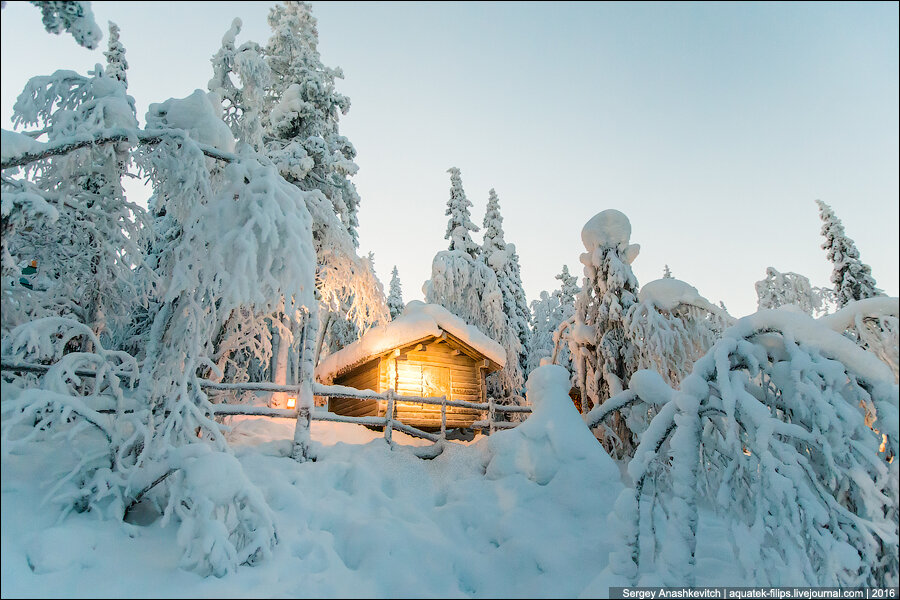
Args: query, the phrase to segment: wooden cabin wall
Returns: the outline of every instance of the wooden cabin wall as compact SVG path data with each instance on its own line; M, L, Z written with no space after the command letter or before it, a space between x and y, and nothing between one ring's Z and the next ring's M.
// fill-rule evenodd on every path
M483 402L483 380L480 368L482 363L463 353L457 351L451 344L433 341L423 345L422 351L409 348L398 357L382 361L380 388L384 390L394 387L396 376L396 391L401 395L435 397L446 395L449 400L460 400L472 402ZM396 407L396 417L405 423L418 427L439 428L441 421L441 406L401 402ZM465 427L481 417L481 411L448 406L447 411L447 428Z
M344 375L335 379L334 384L362 390L382 391L379 387L379 370L380 360L376 359L366 363ZM331 398L328 404L328 410L337 414L349 416L373 416L379 414L378 400L364 401L348 399Z

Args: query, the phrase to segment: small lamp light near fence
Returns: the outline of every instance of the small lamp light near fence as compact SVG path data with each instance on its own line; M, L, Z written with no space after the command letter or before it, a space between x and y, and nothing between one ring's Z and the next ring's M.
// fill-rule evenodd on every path
M286 403L287 410L288 409L292 409L296 408L296 397L288 397Z

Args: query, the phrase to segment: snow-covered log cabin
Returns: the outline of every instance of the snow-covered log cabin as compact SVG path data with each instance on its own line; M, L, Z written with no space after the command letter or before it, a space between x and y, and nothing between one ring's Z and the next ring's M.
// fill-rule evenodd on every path
M316 378L321 382L383 393L392 388L401 396L436 397L473 402L486 402L485 375L503 368L507 354L498 343L438 305L412 301L396 319L389 323L370 330L357 341L323 359L316 368ZM425 429L438 429L441 425L441 406L397 401L395 408L395 417L406 424ZM351 416L385 416L386 401L370 400L330 399L328 407L332 413ZM482 416L479 410L447 406L447 428L468 427Z

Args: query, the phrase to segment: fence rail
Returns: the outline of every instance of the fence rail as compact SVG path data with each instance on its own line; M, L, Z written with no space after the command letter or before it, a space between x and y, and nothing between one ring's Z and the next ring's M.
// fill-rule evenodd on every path
M336 422L383 427L385 440L393 446L392 434L394 430L435 443L434 452L416 452L422 458L432 458L439 454L446 439L446 407L468 408L488 412L488 418L473 422L472 428L492 433L499 429L508 429L517 426L516 422L500 421L496 419L497 413L531 413L531 407L498 404L490 397L486 403L479 403L456 400L448 400L444 397L399 396L392 390L381 393L342 386L334 386L312 383L312 395L331 398L387 401L386 416L353 417L299 408L287 409L224 403L213 404L213 413L218 416L234 416L239 415L297 419L297 427L301 428L312 420ZM407 402L441 406L441 434L427 432L404 423L394 417L396 402ZM201 379L200 386L208 390L233 391L253 391L299 393L300 384L287 385L264 382L224 383ZM26 363L3 357L0 361L0 371L46 373L52 365ZM80 377L96 377L96 372L79 368L74 373ZM139 382L131 374L121 374L135 385Z

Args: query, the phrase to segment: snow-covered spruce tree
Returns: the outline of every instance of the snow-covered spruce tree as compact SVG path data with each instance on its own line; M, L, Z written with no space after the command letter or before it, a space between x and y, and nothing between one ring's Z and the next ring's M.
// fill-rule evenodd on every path
M439 304L468 324L473 325L506 349L508 362L518 360L520 342L509 327L507 318L503 310L503 299L494 271L483 262L460 250L438 252L433 259L431 278L422 286L426 303ZM508 370L504 368L488 377L486 382L489 396L504 404L516 403L524 383L520 369Z
M119 31L119 26L111 21L108 22L109 32L108 49L104 54L107 60L105 72L107 76L116 79L121 82L126 89L128 85L126 72L128 69L128 64L125 58L125 49L120 40Z
M657 371L668 385L677 388L682 380L690 373L695 362L704 355L720 337L731 321L726 313L706 300L693 286L672 277L664 278L648 283L641 287L637 301L629 310L626 319L629 335L637 350L638 368Z
M472 204L466 197L459 174L459 168L450 168L450 199L447 203L446 215L450 217L446 237L450 239L450 250L445 250L436 254L431 264L431 277L421 288L428 304L439 304L467 323L476 327L506 349L507 364L518 360L521 343L509 326L509 320L503 310L503 296L495 271L481 259L479 249L472 240L469 231L478 231L469 216L469 208ZM504 368L488 377L486 383L489 396L503 403L518 402L518 397L525 382L520 369L508 370Z
M502 296L495 272L483 261L476 259L480 250L472 240L469 232L478 229L471 221L469 210L471 202L466 199L458 169L451 167L451 195L446 213L450 217L445 238L451 239L450 250L438 252L433 259L431 278L423 284L425 302L439 304L469 324L474 325L499 342L499 336L505 335L506 327Z
M546 291L542 291L538 300L531 301L531 318L532 338L527 357L526 372L529 373L540 366L544 360L549 361L552 356L554 348L553 334L555 330L552 317L553 313L558 313L558 299Z
M504 404L518 403L524 383L524 378L518 363L521 352L521 342L509 324L509 320L504 310L504 299L496 273L481 256L480 248L472 241L470 233L479 229L471 221L469 207L473 204L467 199L463 189L459 169L454 167L448 170L451 175L451 193L445 214L449 217L445 238L450 240L450 250L438 252L433 261L431 279L425 282L423 289L426 302L439 304L471 325L475 326L503 346L507 352L507 365L501 370L488 377L486 383L489 396Z
M580 258L584 268L584 284L575 301L575 315L568 341L575 371L573 380L581 392L582 410L586 412L622 391L638 365L638 351L629 335L626 319L629 310L636 302L638 284L630 265L639 252L639 245L630 243L631 226L627 217L617 210L608 209L592 217L582 229L581 237L586 250ZM618 415L602 430L604 445L611 454L620 457L629 455L636 444L622 417Z
M284 178L303 190L320 192L304 195L313 221L313 236L318 264L316 278L322 321L316 346L320 352L326 340L334 348L336 339L358 334L374 324L389 319L382 284L376 276L370 262L356 254L359 197L350 178L359 168L353 161L356 153L351 143L338 131L338 118L349 110L349 99L335 91L335 80L342 77L341 69L331 69L322 64L317 48L318 34L309 4L304 2L287 2L273 7L268 18L273 33L261 52L269 68L269 83L265 89L263 106L264 152L276 165ZM246 106L249 99L245 92L241 98Z
M28 294L3 299L11 313L4 312L4 331L30 318L53 315L68 316L89 326L97 336L109 338L130 319L130 301L142 302L147 290L136 281L133 266L143 264L142 238L145 211L125 198L121 183L129 157L129 143L85 146L59 155L51 154L26 166L24 178L4 177L4 217L14 221L15 206L29 193L40 198L54 209L54 221L44 221L41 226L5 231L7 257L20 266L33 262L38 270L32 277ZM37 126L29 135L57 146L110 132L135 131L134 103L119 80L106 76L99 64L91 75L83 76L71 71L58 71L52 75L32 78L14 105L13 121L17 126ZM43 144L35 143L34 151L42 149Z
M349 99L335 91L334 80L343 76L339 69L329 69L322 64L317 48L318 36L309 3L287 2L272 8L268 19L273 32L264 48L251 41L235 47L242 22L237 18L223 37L221 48L212 59L214 74L207 87L223 102L225 119L238 139L263 152L275 163L284 178L303 190L321 192L304 196L313 221L313 234L318 264L316 277L322 320L316 344L317 352L340 348L388 314L382 287L369 262L356 254L359 197L350 178L357 170L353 145L338 132L338 117L349 109ZM295 349L289 350L281 343L284 315L256 315L256 320L269 322L274 342L271 375L280 384L296 360ZM257 365L248 365L248 369L259 370Z
M235 39L241 28L240 20L236 19L222 41L222 46L212 60L214 75L207 86L224 102L225 119L238 139L266 153L278 167L283 177L303 190L320 190L318 195L305 195L307 207L313 218L313 234L318 259L317 286L321 301L322 325L318 330L317 352L335 350L358 338L359 333L388 315L382 288L369 263L356 254L356 208L359 199L349 178L357 170L352 161L355 152L346 140L337 134L337 105L343 113L350 104L333 89L334 78L340 73L323 68L318 58L315 23L306 4L289 3L275 8L269 16L274 35L264 49L252 41L235 48ZM258 364L266 355L260 354L241 371L265 373L278 384L296 380L296 349L283 342L287 326L283 315L255 315L258 330L263 321L269 323L273 345L271 349L272 363L268 372Z
M881 293L871 275L871 268L860 261L859 253L852 239L846 236L842 222L835 215L832 208L820 200L816 200L823 223L821 232L825 239L822 248L826 250L828 259L834 264L831 280L834 285L834 295L839 308L845 306L850 302L880 295Z
M396 264L392 271L392 275L389 287L389 292L387 302L390 314L392 320L401 314L405 305L402 296L402 291Z
M30 3L38 7L42 13L42 21L46 31L50 33L59 34L64 30L72 35L78 44L89 49L94 49L102 38L102 31L95 21L90 2L73 0L32 0Z
M462 185L460 170L454 166L447 170L451 175L451 185L450 194L445 215L450 217L444 238L450 240L449 251L463 251L473 258L478 257L479 249L471 237L471 233L480 231L471 219L470 208L473 204L467 198Z
M574 319L575 311L575 299L580 290L577 284L577 278L569 273L568 265L563 265L561 272L554 277L560 281L560 288L554 291L553 295L557 300L557 312L552 314L551 319L555 326L552 332L553 340L553 355L555 355L555 363L564 366L571 374L574 370L568 344L564 341L562 328L564 323L567 323Z
M532 321L532 340L528 355L527 372L529 373L542 364L546 364L553 360L555 364L563 365L571 374L572 364L568 346L563 340L565 332L559 331L562 324L568 322L574 315L574 300L579 290L576 278L569 273L567 265L563 265L562 272L554 277L561 281L561 286L550 294L541 291L540 299L531 303Z
M263 53L271 72L271 86L266 90L265 101L266 154L277 164L284 178L305 190L318 189L324 194L350 236L354 247L358 246L358 218L359 196L350 178L359 169L354 160L356 151L348 139L340 134L338 128L339 115L348 113L350 100L335 90L335 80L343 77L342 70L325 67L318 52L318 34L309 3L289 1L271 8L268 21L273 31Z
M521 280L520 269L514 244L506 244L503 230L498 197L494 189L491 189L483 224L484 237L480 257L495 273L502 296L503 306L511 336L515 336L519 341L518 356L509 356L504 369L509 370L517 369L519 374L509 373L508 380L517 380L521 378L524 385L528 352L531 340L530 313ZM524 396L524 390L509 390L505 395Z
M827 301L831 291L813 287L805 276L791 272L782 273L769 266L766 271L766 278L755 283L755 288L757 293L759 309L772 309L787 305L791 305L808 315L818 314L827 311Z
M668 265L669 264L665 264L664 267L664 271L663 278L671 278L673 277Z
M698 505L709 506L728 526L727 532L745 580L757 585L864 586L897 586L898 576L898 389L888 369L849 340L803 314L764 310L738 321L698 363L677 392L661 384L637 387L644 400L663 406L645 433L628 469L635 486L625 491L617 502L613 518L625 543L615 549L614 571L634 583L647 576L663 585L694 585ZM663 529L642 521L642 503L650 501L662 506ZM654 543L642 542L643 536L654 536Z

